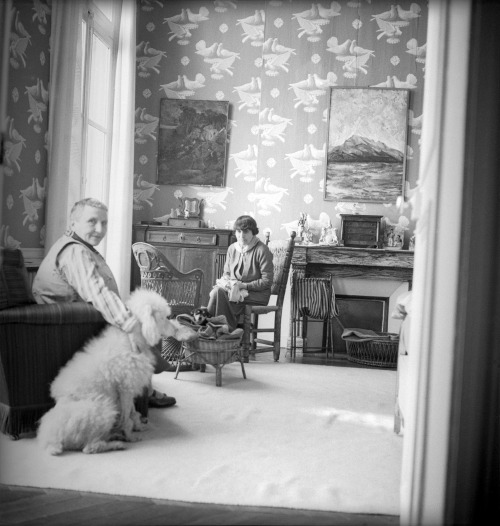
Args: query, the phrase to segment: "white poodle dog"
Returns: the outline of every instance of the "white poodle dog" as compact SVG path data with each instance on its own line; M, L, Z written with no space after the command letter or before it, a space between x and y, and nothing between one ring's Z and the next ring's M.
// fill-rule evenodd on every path
M51 395L57 404L41 418L37 433L38 439L44 448L54 455L60 454L65 450L81 450L85 453L97 453L112 450L126 449L122 440L113 439L115 432L122 433L126 442L138 440L131 432L144 430L145 426L140 421L140 414L135 410L134 399L143 393L144 387L150 384L154 368L154 357L150 349L162 339L172 336L179 341L187 341L198 337L196 332L170 318L171 310L165 299L156 292L138 288L130 297L127 306L139 321L136 337L137 348L133 347L127 334L119 328L109 325L97 336L86 343L61 369L51 385Z

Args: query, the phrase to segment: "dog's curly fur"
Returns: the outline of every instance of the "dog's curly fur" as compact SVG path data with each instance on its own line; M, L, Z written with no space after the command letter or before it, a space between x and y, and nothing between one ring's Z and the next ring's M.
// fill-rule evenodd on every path
M42 446L55 456L66 450L81 450L85 453L95 453L126 448L122 442L139 440L132 432L145 429L134 406L134 398L142 394L145 386L149 385L154 369L154 357L150 349L163 338L172 336L181 342L196 338L196 333L190 329L169 318L171 310L165 299L155 292L139 288L131 296L127 305L140 323L140 352L133 349L127 334L114 326L108 326L97 336L86 343L60 371L51 385L51 395L57 404L41 418L37 436ZM114 429L124 434L122 440L113 440Z

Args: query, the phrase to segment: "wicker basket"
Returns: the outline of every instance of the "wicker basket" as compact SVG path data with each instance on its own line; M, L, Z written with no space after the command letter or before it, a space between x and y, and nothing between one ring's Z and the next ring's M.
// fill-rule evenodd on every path
M194 363L207 364L226 364L237 360L237 357L241 350L241 338L237 339L217 340L208 340L200 339L184 342L186 358Z
M347 353L347 359L352 362L370 366L383 367L390 367L395 368L397 365L397 361L399 338L398 334L390 333L376 333L380 336L386 336L386 338L363 341L361 340L355 341L346 339Z

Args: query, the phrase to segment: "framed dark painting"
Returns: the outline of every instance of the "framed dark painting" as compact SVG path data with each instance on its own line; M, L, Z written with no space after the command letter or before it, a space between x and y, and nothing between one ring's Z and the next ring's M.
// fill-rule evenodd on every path
M326 171L324 183L324 200L384 203L395 203L399 196L404 196L406 163L409 89L377 88L348 88L332 87L330 94L330 105L328 117L328 141Z
M226 153L229 101L210 101L169 99L163 98L160 102L160 116L158 146L158 184L181 185L224 186L226 161Z

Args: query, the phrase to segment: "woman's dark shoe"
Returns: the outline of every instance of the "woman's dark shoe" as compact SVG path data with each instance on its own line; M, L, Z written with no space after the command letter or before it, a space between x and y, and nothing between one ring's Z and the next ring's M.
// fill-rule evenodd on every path
M176 398L165 395L167 394L157 392L155 389L152 393L149 397L148 403L149 407L158 408L170 407L176 404Z

